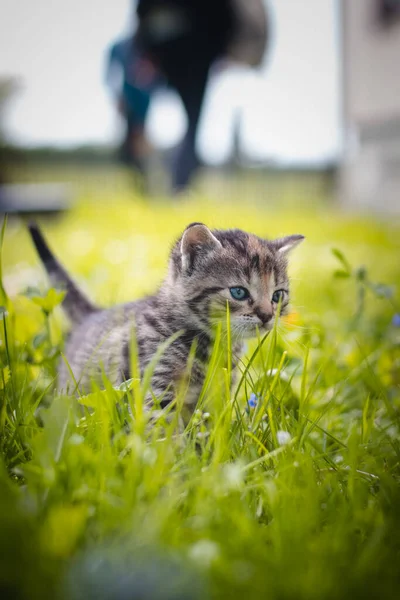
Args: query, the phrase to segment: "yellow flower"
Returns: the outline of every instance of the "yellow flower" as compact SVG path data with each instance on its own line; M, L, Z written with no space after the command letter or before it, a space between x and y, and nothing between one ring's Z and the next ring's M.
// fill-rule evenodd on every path
M294 311L289 314L282 317L283 322L288 325L296 325L300 324L301 320L300 315L298 312Z

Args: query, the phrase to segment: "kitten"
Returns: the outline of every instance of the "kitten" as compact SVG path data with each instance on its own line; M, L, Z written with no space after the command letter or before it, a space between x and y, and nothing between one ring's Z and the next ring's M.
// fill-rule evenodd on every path
M81 391L90 391L93 379L101 383L103 370L114 386L130 378L130 353L132 329L134 324L141 372L147 366L161 344L178 332L182 333L168 348L157 364L151 381L152 393L164 408L174 399L177 387L185 374L191 346L196 343L195 358L191 369L188 391L185 401L190 412L194 410L203 382L207 362L213 343L213 333L218 322L226 323L226 311L229 304L232 339L237 347L243 339L272 329L279 302L281 315L286 313L289 301L289 284L287 272L287 253L305 238L301 235L291 235L271 242L240 230L210 230L199 222L188 226L172 248L166 277L156 294L137 301L107 309L94 306L77 288L66 272L51 253L39 229L34 225L29 226L33 241L53 284L66 290L63 306L73 325L72 332L66 344L65 355ZM59 388L72 391L75 387L66 364L61 362L59 372Z

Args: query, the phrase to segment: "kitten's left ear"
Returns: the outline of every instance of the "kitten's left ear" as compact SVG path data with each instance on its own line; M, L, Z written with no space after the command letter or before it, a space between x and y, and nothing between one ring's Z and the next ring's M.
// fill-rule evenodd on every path
M279 254L285 255L293 249L306 238L302 235L298 234L287 236L272 241L272 245Z
M195 223L188 226L182 237L180 249L181 249L182 265L184 270L190 269L193 265L196 255L203 254L220 249L222 246L220 242L204 224L200 223Z

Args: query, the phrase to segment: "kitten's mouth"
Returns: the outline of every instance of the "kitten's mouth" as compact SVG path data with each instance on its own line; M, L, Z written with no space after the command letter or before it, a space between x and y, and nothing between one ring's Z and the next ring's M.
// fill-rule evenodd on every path
M232 318L230 322L230 327L232 336L238 339L248 339L255 338L259 336L263 337L267 333L271 331L274 327L275 318L264 324L257 320L248 320L234 319ZM212 325L216 326L222 323L222 327L225 331L226 325L226 320L223 318L214 318Z
M232 323L232 332L240 337L245 338L252 338L257 337L258 334L262 336L273 329L273 320L265 324L257 323Z
M273 323L267 323L267 324L259 326L256 326L254 329L254 335L257 335L257 331L258 332L262 335L273 330Z

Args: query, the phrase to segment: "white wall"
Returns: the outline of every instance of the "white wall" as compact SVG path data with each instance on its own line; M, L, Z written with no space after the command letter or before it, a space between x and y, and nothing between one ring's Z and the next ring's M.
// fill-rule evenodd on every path
M345 96L347 117L350 122L377 122L382 119L387 120L400 115L400 24L395 24L391 27L385 28L380 27L375 18L376 14L374 3L364 0L343 0L344 20L344 57L346 98Z

